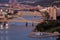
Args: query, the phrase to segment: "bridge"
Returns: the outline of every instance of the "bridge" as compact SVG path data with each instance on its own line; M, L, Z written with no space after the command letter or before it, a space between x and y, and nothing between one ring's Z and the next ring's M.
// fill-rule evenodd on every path
M20 12L22 11L18 12L17 16L14 15L14 17L17 17L18 19L18 17L23 15L24 17L24 15L27 16L32 16L30 15L37 16L42 16L44 20L45 13L41 13L44 11L50 12L49 13L50 18L53 17L53 20L56 20L56 9L53 7L47 7L49 8L45 8L38 11L42 11L40 12L35 11L33 12ZM25 20L27 19L21 20L16 20L10 19L12 20L3 19L5 20L0 20L1 23L1 21L4 22L4 21L11 22L26 22L39 23L43 21L41 20Z
M25 22L36 23L40 23L44 21L42 20L20 20L8 19L10 20L5 19L4 20L0 20L0 22Z

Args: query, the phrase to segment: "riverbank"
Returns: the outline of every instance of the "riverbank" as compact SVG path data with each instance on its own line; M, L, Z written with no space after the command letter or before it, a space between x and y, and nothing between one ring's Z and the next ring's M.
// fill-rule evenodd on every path
M45 38L52 37L60 35L60 33L53 33L41 32L31 32L29 35L29 37L36 38ZM44 36L43 37L43 35L44 35Z

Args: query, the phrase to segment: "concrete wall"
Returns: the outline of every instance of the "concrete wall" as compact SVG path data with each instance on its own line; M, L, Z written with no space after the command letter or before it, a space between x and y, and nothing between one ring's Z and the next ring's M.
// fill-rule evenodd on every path
M58 8L57 9L57 16L60 16L60 7Z
M50 16L50 19L56 20L56 9L53 7L48 7L48 9L47 10Z

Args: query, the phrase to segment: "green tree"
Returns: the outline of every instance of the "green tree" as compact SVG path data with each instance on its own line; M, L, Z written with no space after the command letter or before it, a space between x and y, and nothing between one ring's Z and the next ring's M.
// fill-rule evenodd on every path
M52 32L56 31L60 32L60 21L53 20L49 20L49 21L46 22L46 21L43 22L38 24L35 29L42 32Z

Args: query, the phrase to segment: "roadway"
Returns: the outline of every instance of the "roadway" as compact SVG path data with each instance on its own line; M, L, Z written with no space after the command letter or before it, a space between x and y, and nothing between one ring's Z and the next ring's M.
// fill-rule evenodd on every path
M18 12L18 15L13 15L13 19L8 19L7 21L6 17L4 20L0 20L0 22L5 22L3 21L12 22L26 22L35 23L39 23L43 21L39 18L42 17L38 15L41 15L37 12L38 13L34 15L33 12L28 12L30 13L26 12L23 12L21 15L21 12ZM30 17L34 19L34 20L29 20L25 18L24 19L24 15L25 17L29 17L30 19ZM18 19L20 20L15 20L14 18ZM36 19L38 18L38 20L35 20ZM34 16L36 17L33 17Z
M8 20L0 20L0 22L5 22L3 21L10 22L25 22L36 23L41 23L43 21L41 20L29 20L23 19L25 20L18 20L10 19Z

